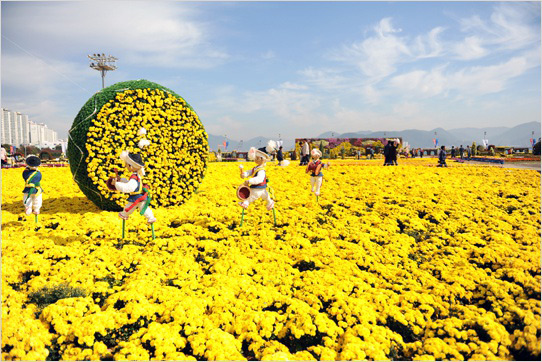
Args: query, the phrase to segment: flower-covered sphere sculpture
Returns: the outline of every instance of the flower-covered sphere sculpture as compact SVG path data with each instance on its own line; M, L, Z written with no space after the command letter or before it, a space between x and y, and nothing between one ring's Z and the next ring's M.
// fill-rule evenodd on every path
M84 194L99 207L104 210L116 211L121 210L126 195L109 191L106 185L107 178L114 175L115 167L121 172L128 172L119 157L123 149L133 153L140 153L145 163L146 174L142 182L150 186L153 206L170 206L183 204L198 187L204 176L209 147L205 130L195 111L184 99L172 91L155 83L144 80L117 83L96 93L81 109L76 117L70 130L67 154L74 179ZM150 145L142 149L137 146L142 137L150 141ZM137 134L142 127L148 131L144 136Z

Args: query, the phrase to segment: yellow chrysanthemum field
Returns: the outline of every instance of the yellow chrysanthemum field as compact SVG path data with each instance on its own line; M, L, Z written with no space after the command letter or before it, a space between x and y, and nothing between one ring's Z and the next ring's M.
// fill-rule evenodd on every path
M116 212L102 211L83 195L67 168L42 168L44 199L37 229L33 217L23 215L21 169L2 170L2 359L76 359L273 360L436 359L514 360L540 359L540 174L534 171L488 167L462 166L436 169L434 160L401 160L399 167L381 167L382 161L336 161L325 171L321 197L317 203L304 168L293 164L284 168L269 164L267 170L276 203L277 227L262 201L251 204L240 227L241 211L234 194L241 181L237 163L210 163L198 191L180 207L156 207L155 241L144 217L134 213L127 222L127 238L121 239L121 222Z

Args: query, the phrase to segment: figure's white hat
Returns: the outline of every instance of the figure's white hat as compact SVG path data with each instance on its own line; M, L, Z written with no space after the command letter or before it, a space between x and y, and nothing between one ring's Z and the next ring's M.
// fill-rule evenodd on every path
M256 157L260 157L264 158L266 162L271 160L271 156L264 152L255 148L256 147L251 147L251 148L248 153L248 157L250 160L254 160Z
M311 154L311 156L315 156L318 155L318 157L322 157L322 154L320 150L316 149L312 149Z
M144 167L144 164L139 154L134 154L130 153L127 151L122 151L120 157L121 160L130 165L138 169Z

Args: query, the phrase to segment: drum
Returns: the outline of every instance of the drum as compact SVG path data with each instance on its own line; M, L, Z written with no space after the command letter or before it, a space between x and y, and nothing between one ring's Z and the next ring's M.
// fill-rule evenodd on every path
M115 177L110 177L107 181L106 183L107 187L110 191L117 191L116 187L112 185L112 180L117 178Z
M249 198L251 193L251 189L248 186L242 185L238 187L237 192L237 197L242 201L244 201Z
M313 172L316 171L317 165L311 161L308 166L308 170Z
M106 184L107 188L111 191L117 191L116 187L114 185L113 187L112 181L113 179L117 179L118 182L120 179L119 175L118 170L119 169L115 168L114 167L115 177L111 177L107 180Z

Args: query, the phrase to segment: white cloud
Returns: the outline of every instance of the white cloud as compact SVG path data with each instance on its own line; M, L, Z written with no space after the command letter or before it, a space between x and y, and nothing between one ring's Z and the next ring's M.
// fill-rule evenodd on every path
M417 59L430 58L436 57L442 55L444 51L444 48L442 42L439 38L439 35L445 30L444 27L436 27L431 30L428 34L424 34L417 36L412 47Z
M429 97L438 95L445 91L447 80L443 73L443 67L437 67L430 71L418 70L403 74L395 77L390 80L390 84L394 87L397 88L399 93L406 92L407 95Z
M198 15L191 6L175 2L126 2L116 1L104 3L103 2L59 2L29 3L8 7L2 17L3 29L17 29L19 24L25 24L25 33L17 35L25 45L41 42L46 43L50 52L55 51L59 56L80 51L87 52L113 52L118 56L122 55L121 62L143 65L155 65L173 67L209 67L221 62L228 57L226 53L211 44L211 26L204 22L196 20Z
M293 83L287 81L287 82L282 83L279 87L284 89L297 90L306 90L307 88L307 86L301 84Z
M325 69L307 68L302 73L308 78L308 82L322 89L340 84L344 90L360 93L366 103L376 104L389 92L385 87L386 83L396 87L413 90L417 94L427 97L446 94L450 90L464 91L470 94L484 94L502 91L508 79L522 73L534 63L541 63L528 58L539 58L539 53L535 57L524 54L518 58L525 57L529 65L523 64L517 59L511 63L477 68L466 68L456 71L454 76L443 71L444 65L434 65L427 70L427 62L420 66L421 70L397 75L404 64L415 64L428 58L441 59L445 56L452 56L447 59L445 65L454 60L469 61L481 59L498 51L534 48L539 49L540 37L540 5L531 3L500 3L495 6L489 18L483 19L477 16L459 20L460 30L467 34L460 40L442 39L443 34L453 34L453 29L438 26L420 34L406 34L388 17L381 19L364 39L334 51L330 58L351 67L337 71L335 75ZM496 74L492 69L503 71L503 75ZM338 74L344 79L333 79ZM463 84L471 84L471 90ZM390 82L385 81L396 75ZM518 67L514 72L512 67Z
M452 87L461 92L467 93L481 94L497 93L503 90L507 81L524 73L529 68L527 60L523 57L515 57L506 62L496 65L481 67L472 67L452 74L449 78Z
M489 19L485 20L478 16L474 16L469 18L460 19L461 30L470 34L462 44L475 41L477 47L492 47L496 50L515 50L524 48L530 45L540 43L540 4L533 2L500 3L496 5ZM460 59L472 59L474 58L464 57L461 51L468 50L458 45L457 49Z
M20 55L2 54L2 106L29 115L30 119L36 122L42 122L59 133L59 137L64 137L71 124L77 110L73 108L72 101L80 96L86 100L92 93L83 87L92 76L96 77L96 82L99 82L97 74L93 74L89 67L82 70L76 64L64 61L46 62L38 58L27 55Z
M411 97L428 97L442 95L450 91L454 91L464 95L472 95L476 96L500 92L504 89L508 81L526 72L533 64L529 62L526 57L514 57L507 61L496 65L486 66L467 67L457 71L447 71L445 66L433 68L429 71L421 70L417 70L394 77L390 80L390 84L395 87L397 92L403 94L407 94Z
M453 48L459 59L464 60L470 60L479 58L483 57L488 54L488 50L483 47L483 40L476 36L469 36L461 42L456 44Z
M352 56L363 73L372 78L381 78L387 76L395 71L397 63L405 56L410 56L410 50L405 41L405 40L395 35L402 30L393 28L390 18L384 18L375 28L376 36L371 37L366 39L360 43L353 45L345 50L347 56Z
M411 62L419 59L436 57L442 55L444 48L439 38L440 34L444 31L444 27L436 27L424 34L419 35L414 38L406 35L400 36L402 30L393 26L391 18L383 18L373 29L374 33L360 42L345 46L339 51L334 52L333 59L338 60L347 64L353 64L366 76L373 82L380 80L394 73L400 64Z
M366 85L362 87L362 91L361 92L364 97L365 101L370 104L377 104L380 100L382 96L381 92L375 88L375 86L371 84L366 84Z
M323 69L325 68L318 69L311 67L299 71L299 73L304 76L307 82L308 83L321 89L328 90L335 90L348 87L352 87L352 79L344 76L340 74L340 71L333 69Z
M81 89L85 87L79 85L89 78L91 71L83 72L76 64L65 61L46 61L30 55L20 55L2 54L2 86L10 87L15 90L20 90L26 92L28 96L37 95L35 96L45 97L61 91L63 84L76 85Z
M374 131L389 130L399 130L419 127L424 128L430 128L434 118L426 114L418 103L408 102L403 102L392 109L387 111L371 109L355 109L338 105L334 107L330 116L333 121L333 130L340 132L350 132L362 130L370 130ZM322 127L322 131L329 131L329 125L326 129Z
M261 54L261 58L266 60L275 58L276 56L275 52L271 50L269 50Z
M217 135L222 135L227 134L231 135L236 134L241 134L245 128L245 124L243 121L239 121L230 116L221 116L223 117L218 117L215 121L207 123L205 126L207 133Z
M421 107L419 103L409 102L401 102L393 107L393 111L396 115L404 117L409 117L416 116L420 113L422 108Z
M312 118L316 112L316 109L321 106L321 102L319 98L309 93L301 92L296 90L281 88L277 89L273 88L266 91L246 93L241 102L240 109L244 112L248 113L260 111L267 111L271 112L283 120L298 124L310 124L314 119Z

